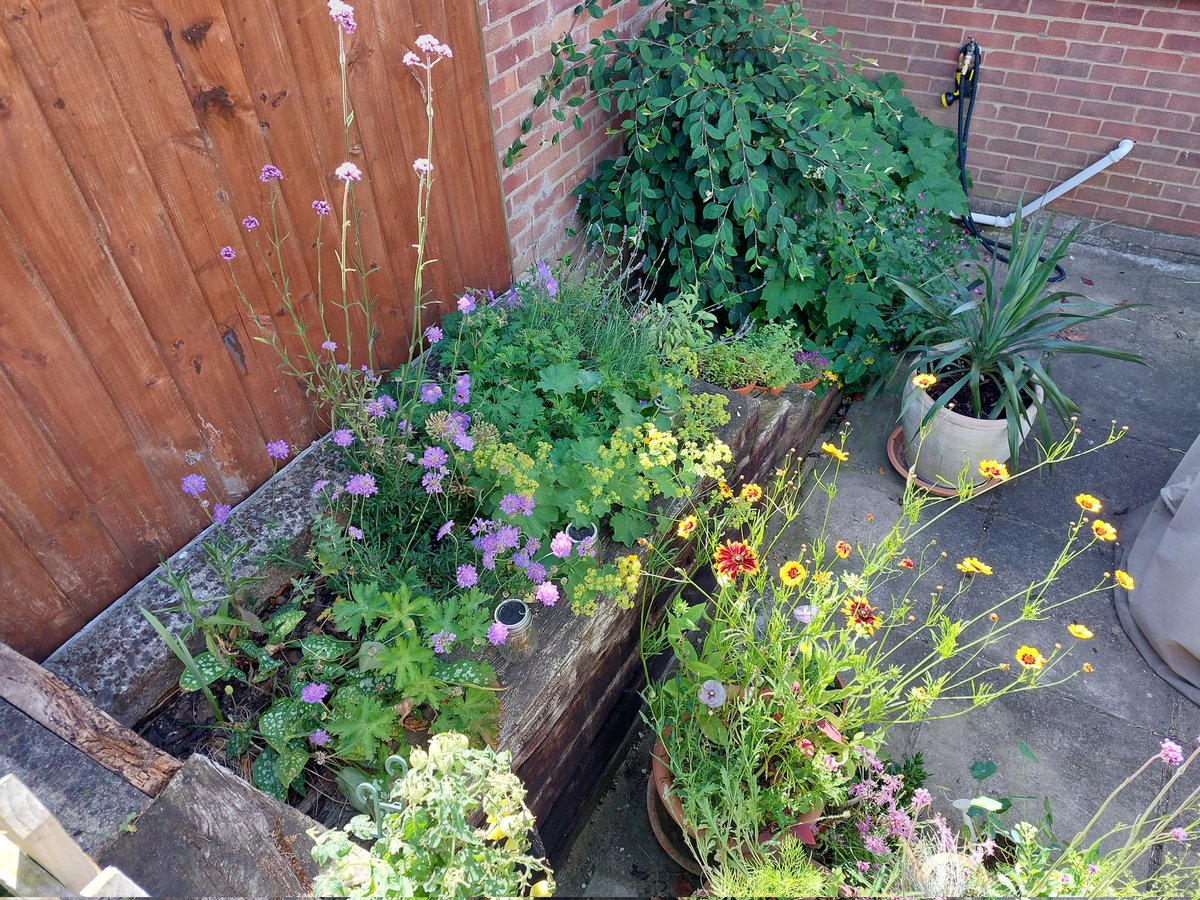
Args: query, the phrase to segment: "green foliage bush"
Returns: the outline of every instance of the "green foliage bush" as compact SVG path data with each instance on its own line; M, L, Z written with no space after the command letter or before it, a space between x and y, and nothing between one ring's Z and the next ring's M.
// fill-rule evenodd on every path
M581 215L594 239L614 240L633 228L644 251L661 250L672 291L696 285L703 300L724 305L732 317L791 318L840 353L834 369L851 383L883 370L889 346L904 332L904 322L893 317L902 299L890 276L921 284L960 258L967 245L949 217L967 208L956 176L954 136L918 114L894 75L870 81L840 58L836 45L809 29L797 2L769 5L763 0L723 0L698 4L684 0L665 0L665 17L651 22L639 37L619 41L611 31L582 51L570 36L555 44L556 68L534 101L562 103L578 80L587 79L604 109L619 112L625 148L578 188Z

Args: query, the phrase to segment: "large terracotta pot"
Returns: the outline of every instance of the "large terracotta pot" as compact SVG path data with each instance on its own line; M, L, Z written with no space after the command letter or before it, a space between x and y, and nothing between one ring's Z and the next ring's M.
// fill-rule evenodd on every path
M921 434L921 423L935 401L928 393L912 386L911 374L904 387L901 421L903 429L905 455L910 465L915 461L916 477L932 485L956 485L961 472L966 468L967 475L976 486L984 485L988 480L979 473L979 464L983 459L1007 463L1010 457L1006 419L976 419L942 408L934 417L925 434ZM1031 404L1023 417L1020 434L1022 442L1031 429L1035 416L1035 407ZM1044 396L1040 385L1036 390L1039 403Z

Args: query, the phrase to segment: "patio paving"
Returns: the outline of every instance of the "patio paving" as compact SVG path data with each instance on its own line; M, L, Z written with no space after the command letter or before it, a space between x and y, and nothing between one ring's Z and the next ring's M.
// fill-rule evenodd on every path
M1074 495L1091 492L1105 504L1105 518L1120 528L1127 514L1152 501L1200 430L1200 269L1078 245L1067 262L1064 289L1080 291L1101 302L1145 304L1084 328L1088 341L1142 353L1148 367L1092 357L1061 355L1053 369L1061 388L1081 406L1082 447L1103 440L1113 419L1131 430L1117 445L982 495L939 521L930 533L953 559L973 554L992 564L998 575L974 585L960 602L981 610L1046 571L1063 542L1066 524L1075 518ZM1057 833L1073 836L1116 786L1170 736L1188 746L1200 730L1200 710L1151 671L1118 624L1110 590L1058 611L1015 636L1046 650L1056 642L1071 642L1064 626L1076 618L1090 625L1096 638L1073 647L1075 663L1091 662L1096 670L1058 687L1007 697L974 714L893 731L890 748L895 756L922 750L938 807L957 818L949 802L977 793L968 770L973 760L993 759L999 771L984 787L993 797L1011 793L1036 795L1023 814L1033 822L1041 818L1041 796L1051 797ZM649 744L642 733L557 874L562 896L643 896L680 891L680 868L659 850L646 821L644 796ZM882 534L898 509L902 485L886 459L884 440L895 424L900 403L895 393L851 405L844 420L830 423L831 436L848 429L851 460L843 469L831 529L868 541L872 529ZM1050 596L1070 596L1112 571L1121 550L1093 548L1064 572ZM1131 821L1166 782L1166 767L1120 796L1105 821ZM1017 747L1023 740L1038 758L1037 765L1023 758ZM1007 643L991 662L1009 661ZM800 527L793 543L804 540Z

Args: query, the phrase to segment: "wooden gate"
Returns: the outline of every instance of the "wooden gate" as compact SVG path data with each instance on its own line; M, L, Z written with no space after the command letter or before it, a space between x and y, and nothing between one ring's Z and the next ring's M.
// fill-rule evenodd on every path
M273 352L254 340L258 327L237 296L217 250L233 245L237 275L257 313L282 325L278 299L258 260L264 229L249 234L238 223L249 214L266 221L268 188L257 175L268 162L283 170L281 224L291 236L282 255L296 295L311 301L317 278L313 199L335 200L333 169L348 157L362 167L364 256L382 268L372 279L383 331L377 352L386 363L399 362L410 322L416 183L411 161L424 154L424 101L402 58L418 34L430 32L454 48L455 58L436 67L437 129L428 288L444 304L465 286L505 286L511 276L475 0L364 0L356 4L359 28L347 43L355 123L348 154L342 134L336 29L322 0L0 0L0 410L0 639L40 660L207 523L196 503L178 490L182 474L200 471L220 502L240 500L274 471L263 445L279 437L303 448L316 434L316 423L298 386L278 371ZM193 470L184 454L202 457Z

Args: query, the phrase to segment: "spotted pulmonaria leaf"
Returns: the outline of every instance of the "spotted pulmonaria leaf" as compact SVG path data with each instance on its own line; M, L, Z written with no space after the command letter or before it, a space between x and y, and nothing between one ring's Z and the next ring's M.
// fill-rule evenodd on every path
M480 687L490 687L496 683L495 672L491 664L484 660L462 659L450 662L438 658L434 663L432 675L434 679L451 684L465 685L472 685Z
M185 691L196 691L218 680L229 676L233 672L232 667L219 661L213 654L206 652L193 657L196 667L204 677L203 683L198 682L190 669L185 669L180 677L180 688Z
M276 764L280 756L274 749L266 748L256 757L252 767L252 775L254 784L266 794L281 802L286 802L286 791L276 772Z
M257 663L257 671L253 679L255 683L263 680L269 676L282 665L282 660L273 657L262 648L248 640L242 640L237 642L236 646Z
M287 747L289 741L303 734L304 730L300 724L303 711L298 703L294 699L284 697L276 701L267 712L262 715L259 721L259 730L264 740L272 747L282 751Z
M280 751L274 765L274 771L281 786L286 790L295 780L303 770L310 756L307 752L297 749L289 749Z
M273 643L277 643L285 638L298 626L305 616L304 610L293 607L284 607L267 621L267 627L270 638Z
M305 655L324 661L330 661L338 659L348 654L352 650L354 645L350 641L338 640L327 635L317 634L310 634L301 641L301 647Z

